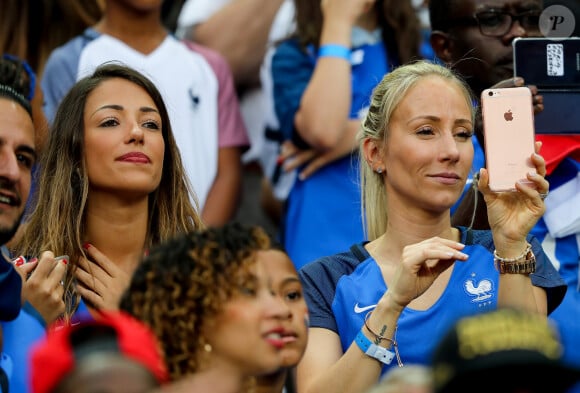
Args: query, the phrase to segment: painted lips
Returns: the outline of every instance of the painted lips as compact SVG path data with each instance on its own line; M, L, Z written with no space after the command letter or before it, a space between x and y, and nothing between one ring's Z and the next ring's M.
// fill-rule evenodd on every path
M132 152L121 156L116 160L119 161L137 163L149 163L151 162L148 156L143 153L137 152Z

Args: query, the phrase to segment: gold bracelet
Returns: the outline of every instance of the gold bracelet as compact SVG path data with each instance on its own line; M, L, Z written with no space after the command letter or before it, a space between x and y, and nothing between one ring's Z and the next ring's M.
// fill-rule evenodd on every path
M372 312L373 311L369 311L365 316L364 321L364 325L367 330L374 336L376 345L382 341L382 340L386 340L391 342L397 359L398 365L399 367L403 367L403 364L400 357L398 349L398 345L395 339L394 338L392 339L381 335L374 332L368 325L367 321ZM396 333L397 328L395 326L395 329L394 336Z
M501 274L530 274L536 272L536 259L530 244L528 243L526 248L522 254L515 258L503 258L498 255L496 250L494 250L494 263L495 267L499 272Z

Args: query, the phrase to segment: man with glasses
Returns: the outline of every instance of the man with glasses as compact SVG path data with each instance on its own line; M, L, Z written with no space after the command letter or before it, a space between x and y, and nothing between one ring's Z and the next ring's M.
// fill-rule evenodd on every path
M541 36L538 23L543 8L540 0L487 1L469 0L432 0L429 5L431 28L431 44L437 56L444 62L451 65L466 78L474 93L478 98L482 90L501 83L502 88L524 84L520 82L514 83L513 72L513 56L512 41L518 37ZM541 110L541 97L536 95L534 101L537 110Z
M543 7L542 0L430 0L431 44L438 58L458 71L470 85L477 99L483 90L490 87L506 87L523 86L526 82L521 78L514 78L512 41L517 37L542 36L538 24ZM565 349L564 360L580 367L580 298L579 275L580 251L580 154L580 123L578 135L537 135L536 139L543 142L541 153L546 160L551 193L546 199L546 213L531 232L542 242L544 249L569 286L563 303L549 316L559 327ZM455 224L470 225L472 211L472 198L465 197L454 218ZM482 154L483 136L481 121L476 124L474 143L476 154ZM480 202L474 228L488 226L483 202ZM529 86L532 92L535 113L543 110L543 97L537 94L536 86Z

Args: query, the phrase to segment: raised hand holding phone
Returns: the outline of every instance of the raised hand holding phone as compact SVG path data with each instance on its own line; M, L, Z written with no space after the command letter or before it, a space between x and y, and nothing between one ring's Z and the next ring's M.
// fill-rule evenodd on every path
M523 182L533 186L527 179L527 173L535 173L535 167L529 159L534 152L534 143L535 139L533 105L530 89L526 87L515 87L513 88L493 88L484 90L481 95L483 125L484 129L486 165L489 175L489 186L491 190L496 192L509 191L516 191L515 182Z

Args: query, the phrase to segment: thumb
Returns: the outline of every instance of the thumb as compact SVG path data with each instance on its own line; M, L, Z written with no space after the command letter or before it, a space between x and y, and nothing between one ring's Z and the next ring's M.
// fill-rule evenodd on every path
M519 87L524 86L524 79L520 77L513 77L515 78L511 78L503 80L497 83L492 87L496 88L500 88Z
M25 281L29 275L36 267L39 261L35 258L30 261L26 263L16 266L15 267L17 271Z

